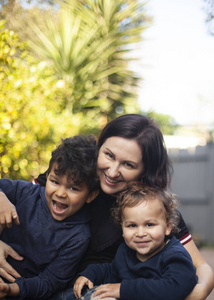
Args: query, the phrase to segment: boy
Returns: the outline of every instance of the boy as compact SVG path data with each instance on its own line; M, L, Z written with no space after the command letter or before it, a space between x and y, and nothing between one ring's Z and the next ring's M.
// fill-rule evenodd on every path
M197 282L196 270L192 263L191 257L176 238L169 234L176 230L177 222L176 202L173 196L161 190L144 186L140 183L133 183L128 186L128 190L120 194L117 201L117 205L112 214L121 225L125 242L120 246L112 263L98 264L88 266L80 275L74 285L74 291L76 298L80 297L83 286L86 285L91 288L95 285L104 284L97 288L95 292L90 291L84 297L85 300L92 299L99 299L107 297L111 297L130 300L132 299L139 300L164 299L183 300L192 290Z
M20 225L14 224L12 228L1 227L1 240L13 247L24 259L20 262L8 256L8 261L17 271L21 276L12 283L8 284L0 283L0 298L5 296L16 297L19 299L38 299L40 298L45 299L66 287L67 283L74 278L79 262L83 255L88 245L90 236L88 224L90 219L88 213L85 203L90 203L96 196L98 192L98 182L96 179L96 171L97 149L95 139L91 136L73 136L75 137L65 139L52 153L52 155L47 173L47 183L45 188L35 184L26 182L20 180L16 181L5 179L0 179L0 188L15 206L20 220Z

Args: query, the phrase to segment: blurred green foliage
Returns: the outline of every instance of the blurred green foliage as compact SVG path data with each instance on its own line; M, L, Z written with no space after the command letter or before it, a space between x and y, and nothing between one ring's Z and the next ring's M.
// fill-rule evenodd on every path
M141 34L151 21L146 17L143 2L136 0L74 0L70 1L60 1L60 9L43 10L37 7L25 11L17 1L12 1L2 9L1 14L5 16L8 21L0 21L0 170L0 176L5 178L31 180L47 169L52 150L60 143L60 139L80 133L97 135L107 122L123 113L140 113L137 92L138 77L135 73L129 70L129 62L133 60L132 50L142 39ZM170 119L159 119L162 126ZM158 116L151 115L156 121ZM53 4L55 1L46 1ZM13 5L12 10L9 4ZM16 19L15 23L11 22Z
M107 117L109 120L117 116L117 111L126 112L139 112L137 100L137 88L138 78L128 67L129 61L134 59L131 55L134 44L142 40L141 33L148 25L148 21L145 16L144 5L142 1L134 0L119 0L115 2L114 0L88 0L82 1L74 0L68 1L60 2L61 8L57 13L48 15L43 24L36 22L31 22L30 27L33 33L30 45L36 54L46 61L52 66L56 74L70 87L70 95L63 104L62 110L66 107L73 112L96 110L97 114L101 114Z
M156 111L149 111L151 112L147 112L146 115L151 118L157 123L161 130L164 135L172 135L174 134L176 130L179 126L176 122L174 118L173 118L169 115L160 114L155 112Z
M0 21L0 88L1 92L0 97L0 147L1 169L1 176L13 178L31 179L46 168L51 152L61 137L65 137L69 135L77 134L79 129L75 118L74 121L66 109L61 111L60 104L66 96L65 91L61 87L59 82L51 69L50 70L44 62L38 62L28 51L28 46L24 43L19 41L18 37L15 33L4 28L4 22Z
M32 180L40 173L46 170L52 151L60 141L60 139L80 133L97 135L107 122L121 113L139 112L136 89L137 83L137 77L128 68L130 57L131 46L141 40L144 20L144 11L137 1L120 0L116 2L112 0L98 1L77 1L73 0L71 5L65 1L61 9L54 14L46 12L47 16L42 28L35 20L31 25L32 38L31 43L20 38L14 30L7 29L4 21L0 21L0 87L1 91L0 100L0 165L1 177L16 179Z

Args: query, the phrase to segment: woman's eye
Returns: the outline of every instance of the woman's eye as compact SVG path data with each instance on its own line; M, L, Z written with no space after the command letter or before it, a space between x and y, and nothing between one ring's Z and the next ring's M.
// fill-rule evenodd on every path
M113 158L113 155L111 153L107 152L106 155L107 156L111 158Z
M129 163L125 163L123 164L129 168L133 169L135 167L131 164Z

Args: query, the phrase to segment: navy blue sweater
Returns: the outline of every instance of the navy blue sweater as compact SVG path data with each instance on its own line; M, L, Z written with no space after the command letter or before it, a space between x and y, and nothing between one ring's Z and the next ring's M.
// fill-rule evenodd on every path
M175 237L171 237L171 239L161 251L143 263L136 258L136 252L131 249L124 243L121 244L112 263L96 264L88 266L85 271L84 271L79 274L88 278L96 285L108 283L121 283L120 294L120 299L127 300L133 299L138 300L149 300L153 299L158 300L164 300L168 299L179 300L184 300L187 295L192 291L197 282L196 271L189 254Z
M0 239L14 248L18 253L24 257L24 261L17 261L8 256L8 262L21 274L21 278L15 279L20 289L20 299L28 298L33 299L35 298L42 299L49 297L58 290L65 288L68 282L74 278L79 263L88 246L90 236L88 223L90 219L87 210L85 206L72 216L60 222L54 219L49 211L45 197L45 188L37 185L19 180L15 181L7 179L0 179L0 188L7 196L16 207L21 224L17 227L14 223L12 229L4 228Z

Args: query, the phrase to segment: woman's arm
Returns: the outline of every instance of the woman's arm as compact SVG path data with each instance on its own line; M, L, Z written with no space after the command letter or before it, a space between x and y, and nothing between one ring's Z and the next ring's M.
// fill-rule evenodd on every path
M14 282L16 278L20 277L20 274L14 269L12 267L6 260L8 256L10 256L17 260L21 260L24 258L21 256L8 245L1 241L0 242L0 276L5 278L6 279L10 282ZM5 194L1 191L0 192L0 236L1 234L4 226L11 227L12 225L12 221L13 219L18 226L19 224L19 219L16 210L15 206L10 202Z
M196 267L198 278L198 282L194 289L193 290L185 300L204 300L211 292L214 287L214 274L211 267L208 264L202 256L195 244L193 240L191 240L191 241L184 245L184 246L191 256L193 261L194 266Z

